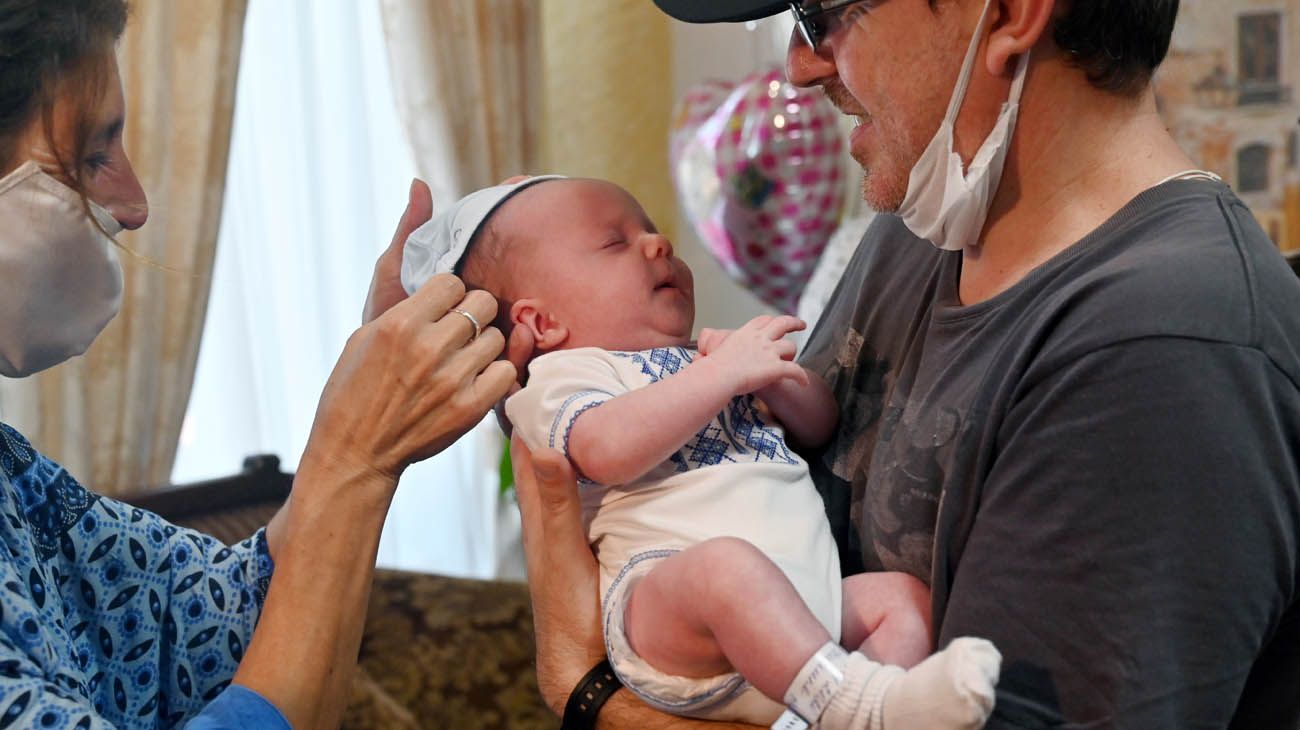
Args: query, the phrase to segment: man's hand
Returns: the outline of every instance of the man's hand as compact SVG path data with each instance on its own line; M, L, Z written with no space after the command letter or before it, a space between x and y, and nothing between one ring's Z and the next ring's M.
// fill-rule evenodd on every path
M550 449L531 453L517 436L510 445L521 518L536 636L538 685L545 702L559 717L570 693L585 673L605 656L600 617L600 603L597 565L584 533L576 480L570 464L561 453Z
M432 204L431 193L426 183L418 179L413 179L409 191L408 204L401 217L389 247L382 253L376 263L368 295L363 310L363 324L371 322L399 302L408 297L401 283L400 276L405 241L414 230L432 217Z

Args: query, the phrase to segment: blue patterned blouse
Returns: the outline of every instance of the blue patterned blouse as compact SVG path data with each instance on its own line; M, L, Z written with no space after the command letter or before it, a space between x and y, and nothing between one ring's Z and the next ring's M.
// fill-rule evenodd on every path
M170 728L188 721L216 699L229 684L258 620L273 567L263 530L236 546L227 547L207 536L169 524L154 514L88 492L59 466L35 451L28 441L10 427L0 423L0 607L0 728ZM241 694L231 691L219 706Z

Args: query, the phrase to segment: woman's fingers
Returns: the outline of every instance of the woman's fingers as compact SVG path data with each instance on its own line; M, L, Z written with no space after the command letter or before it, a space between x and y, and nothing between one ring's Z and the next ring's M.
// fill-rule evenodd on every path
M488 329L496 316L497 302L490 294L481 290L475 290L467 293L461 301L448 309L434 325L450 343L463 344L475 339L481 333L476 328ZM502 347L497 348L498 354L504 346L504 338L500 343Z
M435 322L441 319L453 307L458 305L467 295L463 282L452 274L439 274L431 278L407 299L394 307L394 312L403 311L424 321Z
M494 360L471 382L472 396L472 406L474 413L481 418L515 386L515 369L508 361Z
M432 217L432 204L431 193L426 183L414 178L408 193L408 203L399 221L389 246L377 260L371 284L363 310L363 324L370 322L407 297L400 280L401 265L405 240L418 227Z
M455 276L440 274L352 335L323 392L309 448L395 477L409 464L439 453L476 424L509 389L515 380L514 367L506 361L494 362L506 343L498 330L488 327L476 337L471 317L485 325L495 318L496 300L482 290L466 294L464 284ZM466 315L450 311L454 308L464 311Z
M506 347L506 357L516 368L521 386L526 380L527 366L533 355L535 348L535 342L532 330L525 326L514 326L511 331Z
M495 403L493 409L500 427L509 439L514 429L506 413L505 403L509 396L520 390L527 379L527 368L535 350L535 343L530 329L523 326L514 326L505 347L506 359L513 365L516 381L507 391L504 396Z
M445 366L448 377L464 384L469 390L467 400L476 412L481 405L484 412L505 396L515 382L515 371L513 365L507 361L497 359L504 345L504 338L496 327L489 327L476 339L454 353ZM503 381L502 377L509 378Z

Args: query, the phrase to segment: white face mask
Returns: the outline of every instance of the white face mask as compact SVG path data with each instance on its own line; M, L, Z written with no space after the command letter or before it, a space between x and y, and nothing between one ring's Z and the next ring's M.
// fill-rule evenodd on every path
M993 129L966 169L954 146L954 124L966 94L974 64L992 3L988 0L967 53L945 117L937 132L910 172L908 188L897 214L915 235L929 240L940 249L954 251L976 246L1001 176L1015 124L1028 63L1028 52L1019 59L1007 103L1003 105Z
M73 190L41 170L35 162L28 161L0 180L0 319L0 374L11 377L24 377L83 353L119 310L123 286L122 268L113 242L85 214L80 197ZM114 235L122 228L105 209L92 203L91 212L109 234Z

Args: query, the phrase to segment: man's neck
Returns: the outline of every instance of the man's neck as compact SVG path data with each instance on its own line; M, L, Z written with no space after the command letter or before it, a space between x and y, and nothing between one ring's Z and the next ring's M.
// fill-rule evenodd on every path
M959 296L965 305L983 301L1005 291L1038 266L1072 245L1106 221L1137 195L1167 177L1195 166L1175 143L1157 113L1150 89L1135 99L1122 98L1089 88L1079 72L1055 63L1045 63L1032 70L1000 187L992 205L980 246L964 253Z

